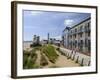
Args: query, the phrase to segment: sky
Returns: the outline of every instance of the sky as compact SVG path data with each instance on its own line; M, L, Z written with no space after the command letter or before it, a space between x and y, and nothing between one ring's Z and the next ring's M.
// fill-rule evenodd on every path
M67 12L62 12L46 11L38 11L30 10L32 11L27 10L23 10L23 29L24 41L32 41L34 35L40 36L40 40L45 39L47 39L47 35L48 33L50 34L50 38L51 38L61 39L62 31L67 27L65 26L70 27L71 27L86 19L92 15L89 13L83 13Z

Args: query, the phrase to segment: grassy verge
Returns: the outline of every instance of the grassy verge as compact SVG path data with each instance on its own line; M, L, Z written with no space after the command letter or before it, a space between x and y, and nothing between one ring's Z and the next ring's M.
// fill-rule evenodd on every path
M23 68L25 69L38 68L38 65L35 64L35 62L37 58L37 54L34 52L37 50L34 49L30 51L24 51L23 54Z
M53 46L49 44L44 46L43 46L42 50L44 54L45 52L45 54L48 58L50 62L55 63L55 62L58 57L58 56L54 47L55 46Z
M48 45L41 46L37 46L33 47L34 48L30 51L25 50L27 51L24 50L23 53L23 68L26 69L38 68L48 65L48 61L46 59L45 55L46 55L50 62L55 63L57 58L58 58L58 53L57 55L55 47L50 44L46 44ZM39 55L41 55L40 60L40 65L37 65L36 61L37 57L37 55L36 51L39 50L41 54Z
M43 54L44 53L41 53L41 57L40 64L41 66L45 66L48 65L48 62Z

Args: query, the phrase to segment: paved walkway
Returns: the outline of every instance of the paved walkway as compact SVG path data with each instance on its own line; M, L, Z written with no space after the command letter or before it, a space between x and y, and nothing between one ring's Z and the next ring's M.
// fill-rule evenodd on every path
M77 63L76 63L70 59L67 59L67 57L62 55L61 56L61 52L60 54L57 50L57 52L59 56L55 64L56 65L60 67L70 67L81 66Z
M48 63L49 64L45 66L42 68L47 68L54 65L54 64L49 61L48 57L44 54L43 54L45 57Z
M60 52L56 50L57 53L59 55L58 58L55 63L51 63L48 58L45 54L43 54L48 62L49 64L43 67L43 68L54 67L55 66L55 67L76 67L76 66L80 66L80 64L82 63L82 59L85 59L83 60L83 65L86 65L87 66L89 64L89 61L90 61L90 56L88 56L77 52L77 51L76 54L75 53L71 54L71 50L65 48L60 47L60 51L62 51L65 55L71 55L71 58L73 58L73 56L74 56L74 60L66 58L68 57L63 55ZM42 60L40 59L41 57L40 51L38 50L36 51L36 54L37 54L37 59L36 62L38 65L40 65L40 60ZM78 63L75 63L76 60L76 61L78 56L79 56ZM54 46L56 48L57 46L54 45ZM75 56L74 55L75 55Z
M43 68L56 67L70 67L81 66L77 63L76 63L70 59L67 59L67 57L62 55L61 54L58 50L57 53L59 55L58 58L55 63L51 63L48 58L45 54L43 54L48 62L48 65L44 66ZM36 64L40 65L41 56L40 51L37 50L36 53L37 55Z
M37 52L36 50L37 58L35 63L39 65L40 65L40 62L41 56L39 49Z
M56 50L57 54L59 55L58 58L55 63L51 63L46 55L44 55L49 64L43 68L54 67L73 67L80 66L80 64L76 63L74 63L76 62L70 59L67 59L67 57L62 55L61 54L60 52ZM55 47L56 47L56 46L55 45Z
M77 58L78 58L78 63L80 63L81 64L83 59L83 65L86 66L90 65L91 57L84 54L78 52L76 52L77 53L73 52L73 54L71 53L73 51L68 49L60 47L60 49L65 55L72 55L72 57L71 58L73 58L74 55L75 55L74 60L77 60ZM79 57L79 58L78 58Z

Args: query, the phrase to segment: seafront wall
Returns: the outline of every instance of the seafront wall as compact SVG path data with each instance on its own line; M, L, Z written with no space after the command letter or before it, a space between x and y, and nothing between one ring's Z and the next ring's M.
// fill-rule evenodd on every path
M60 51L68 58L73 60L77 63L78 63L82 66L89 66L91 61L91 56L88 56L78 52L73 51L72 53L72 50L67 49L63 48L60 48Z

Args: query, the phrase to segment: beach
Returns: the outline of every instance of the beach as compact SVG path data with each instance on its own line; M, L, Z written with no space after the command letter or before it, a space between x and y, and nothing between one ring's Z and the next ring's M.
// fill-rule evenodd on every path
M23 48L24 50L29 49L31 44L32 44L32 41L23 41Z

